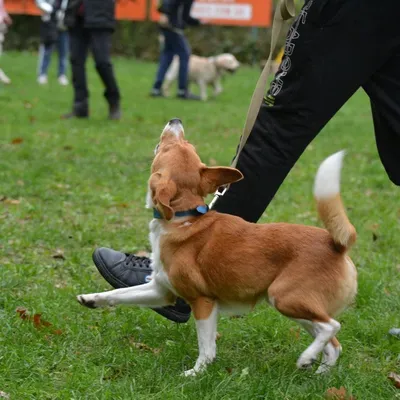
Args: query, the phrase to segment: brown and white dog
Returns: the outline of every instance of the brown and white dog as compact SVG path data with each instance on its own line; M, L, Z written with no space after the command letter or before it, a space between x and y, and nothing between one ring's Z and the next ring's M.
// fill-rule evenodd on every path
M319 215L327 230L310 226L282 223L257 224L249 223L238 217L211 211L204 213L204 197L222 185L240 181L244 177L237 169L226 167L208 167L202 163L193 146L185 140L183 127L180 120L174 119L169 122L163 130L151 169L147 206L154 209L155 217L150 223L150 238L152 249L152 279L148 284L100 293L79 295L77 300L83 305L92 308L121 304L132 304L144 307L160 307L174 304L178 296L186 300L192 308L196 322L199 350L199 356L193 368L185 372L185 376L193 375L203 370L216 356L217 317L219 312L237 312L250 310L258 303L265 301L285 316L299 323L315 340L301 355L297 362L299 368L309 367L322 351L322 362L317 372L325 372L336 363L342 349L336 337L341 325L333 318L353 301L357 290L357 272L347 252L356 239L356 231L347 218L340 196L340 174L343 152L336 153L322 163L316 175L314 190Z
M225 53L212 57L202 57L194 55L191 55L189 61L189 81L197 83L200 89L200 96L203 101L207 100L207 86L211 85L214 89L214 96L219 95L223 90L221 80L222 75L227 72L234 73L239 68L240 64L234 55L229 53ZM177 79L179 71L179 58L175 56L166 74L163 86L163 92L167 95L172 82Z

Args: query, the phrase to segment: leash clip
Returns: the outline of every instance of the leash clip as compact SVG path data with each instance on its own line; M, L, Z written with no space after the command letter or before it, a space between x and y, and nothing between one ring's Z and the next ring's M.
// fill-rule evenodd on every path
M220 197L224 196L224 195L228 189L228 186L222 186L218 188L214 195L214 197L212 201L211 201L209 205L209 209L212 209L215 203Z

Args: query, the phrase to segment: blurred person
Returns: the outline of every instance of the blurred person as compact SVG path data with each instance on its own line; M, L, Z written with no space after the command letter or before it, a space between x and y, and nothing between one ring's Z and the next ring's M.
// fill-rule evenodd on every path
M65 24L68 28L70 41L70 56L74 94L72 111L64 116L64 118L88 118L89 114L89 92L87 86L86 70L85 66L89 49L91 50L95 61L96 69L105 87L104 95L109 107L109 119L116 120L120 119L121 115L120 106L120 94L114 73L110 57L111 45L111 39L115 26L115 0L69 0L64 19Z
M283 59L260 108L255 123L238 159L236 167L243 173L244 179L230 186L226 193L216 201L213 210L238 216L250 222L257 222L273 198L285 178L305 149L335 114L359 88L363 88L370 98L376 142L379 156L389 178L395 185L400 186L400 32L398 28L398 16L400 12L400 2L367 0L308 0L291 26L287 36ZM100 273L115 289L146 284L152 271L149 258L123 253L106 248L97 248L93 254L93 260ZM190 316L190 307L182 299L178 299L177 305L154 310L174 322L186 322ZM243 274L247 273L244 267Z
M4 38L5 40L5 35L7 31L7 27L11 25L12 24L12 20L8 13L6 12L3 0L0 0L0 57L2 54L3 46ZM11 82L10 78L6 75L2 69L0 67L0 82L4 83L5 84L10 84Z
M150 94L153 97L164 97L162 89L164 78L176 54L179 58L178 89L177 97L186 100L201 100L200 96L195 95L189 92L188 87L188 82L189 60L191 53L191 48L184 34L184 30L186 26L196 26L200 25L200 21L190 16L193 0L163 0L159 6L158 11L161 13L159 23L161 35L161 44L162 48L159 61L159 65L154 84Z
M68 32L59 19L65 10L67 1L57 0L36 0L36 4L42 12L42 18L40 30L40 41L38 67L38 83L43 85L48 83L48 77L47 75L52 53L56 44L57 46L59 63L58 64L58 80L59 84L65 86L69 83L66 73L69 41L68 40Z

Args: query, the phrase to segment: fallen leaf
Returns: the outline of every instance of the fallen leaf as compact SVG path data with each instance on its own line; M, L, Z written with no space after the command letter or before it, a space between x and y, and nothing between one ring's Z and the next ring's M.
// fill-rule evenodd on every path
M19 137L12 139L11 144L13 144L14 145L23 143L24 139L23 141L23 138Z
M216 336L216 340L218 340L223 336L221 334L217 332Z
M66 145L62 148L67 151L72 150L72 146L68 145Z
M400 339L400 329L398 328L393 328L389 330L389 334L396 337Z
M291 326L290 331L293 337L297 340L301 337L300 336L301 328L297 327L299 328L292 327Z
M347 390L342 386L338 389L334 387L330 388L327 390L325 395L326 399L331 400L355 400L355 397L351 396L347 394Z
M26 101L24 103L24 107L27 109L31 109L32 108L32 104Z
M374 242L378 239L378 235L374 232L372 234L372 238Z
M30 117L29 115L29 121L30 123L34 123L36 121L36 117L35 117L31 115Z
M52 256L52 258L57 259L65 260L65 256L64 255L63 250L59 249L58 248Z
M395 387L400 389L400 375L397 374L393 372L392 372L388 375L388 379L392 381L393 382Z
M226 370L228 374L232 374L233 370L233 368L227 367L224 369Z
M2 202L5 204L16 205L20 204L21 201L18 199L7 198L6 196L3 196L0 200Z
M133 338L129 338L129 344L135 348L141 350L149 351L153 353L153 354L157 354L161 352L161 349L159 348L153 348L144 343L136 342L135 342Z
M17 306L16 311L19 315L19 316L22 320L31 321L36 329L40 329L43 327L49 327L53 325L49 322L44 320L41 317L42 314L37 313L33 315L33 318L24 307L18 307ZM56 329L51 332L56 335L60 335L63 333L61 329Z
M126 203L121 203L116 206L123 208L127 208L130 206Z
M367 189L365 192L365 196L370 197L373 193L374 192L370 189Z
M241 371L240 379L241 378L243 378L247 376L248 374L249 376L249 368L247 367L245 368Z
M5 393L4 391L0 391L0 398L10 399L10 398L9 394Z

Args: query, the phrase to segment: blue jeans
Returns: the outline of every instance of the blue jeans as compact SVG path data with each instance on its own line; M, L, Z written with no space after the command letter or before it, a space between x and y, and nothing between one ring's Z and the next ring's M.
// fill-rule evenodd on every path
M164 44L160 55L159 66L156 77L156 80L153 88L158 90L161 89L166 73L172 62L174 56L178 54L180 61L179 65L178 86L179 91L186 92L188 84L188 71L189 59L191 52L191 50L187 40L184 35L165 29L160 29L164 37Z
M56 43L58 52L58 61L59 59L58 68L58 77L66 74L66 69L67 65L69 42L68 31L59 31L57 41ZM46 45L41 43L39 50L38 75L47 75L48 69L49 67L54 46L53 44Z

